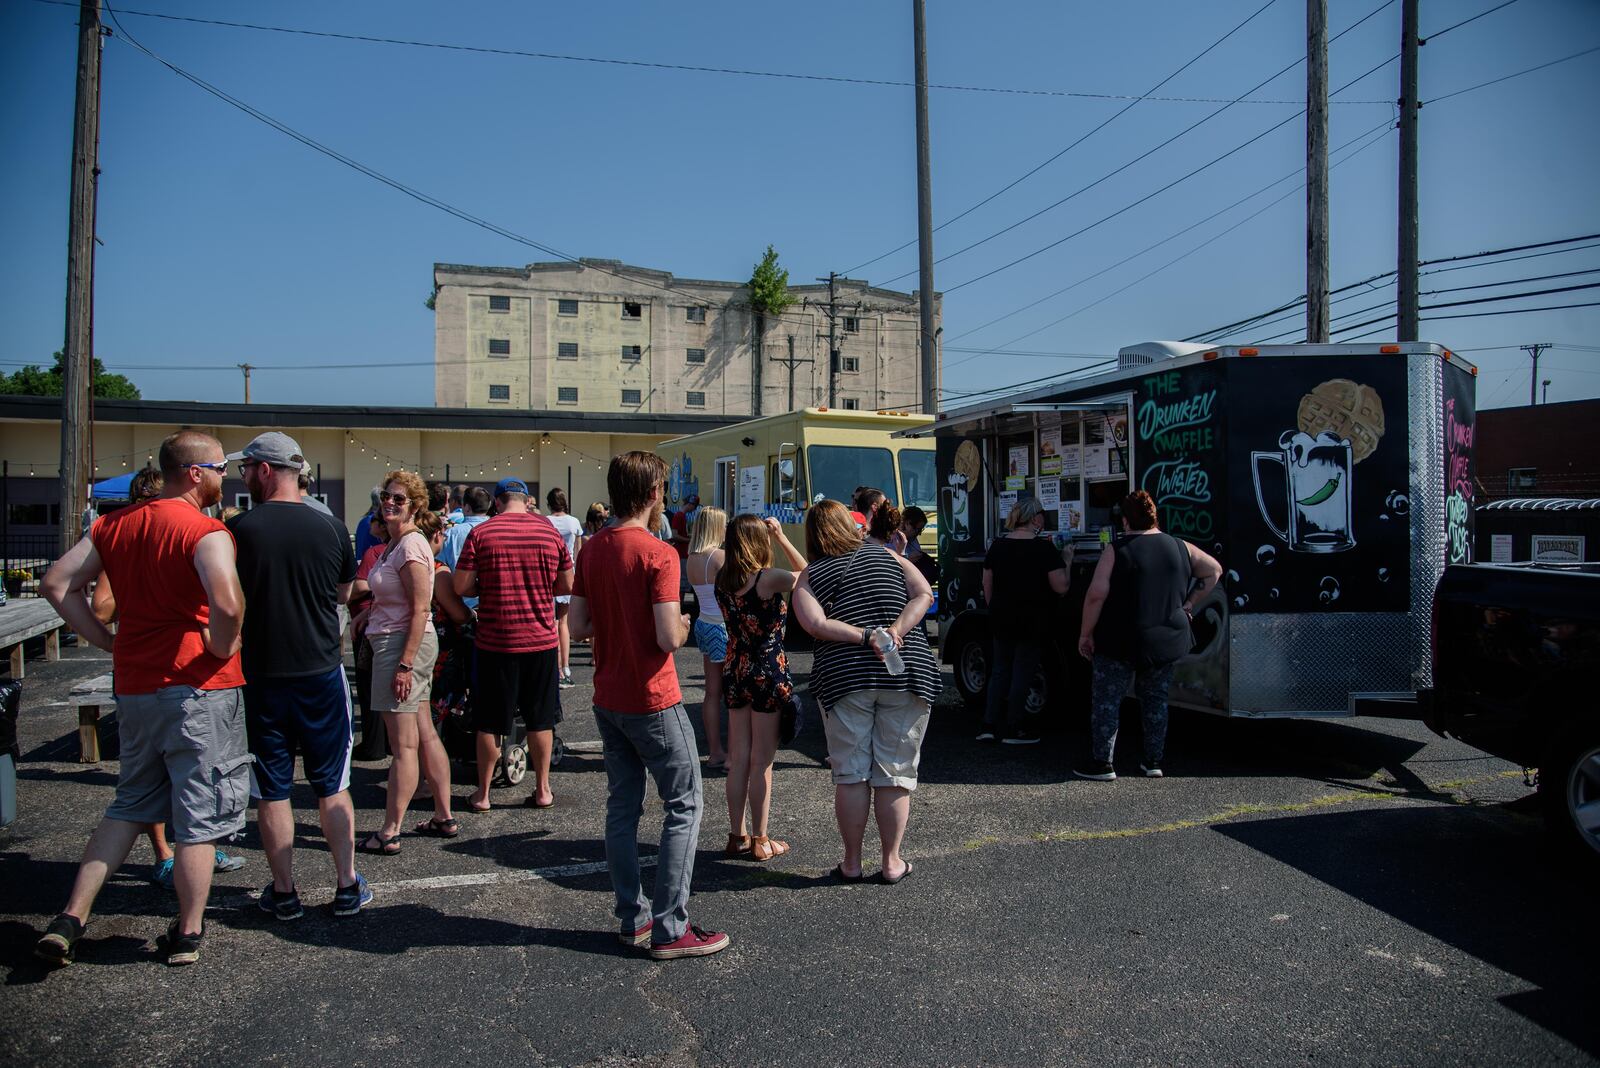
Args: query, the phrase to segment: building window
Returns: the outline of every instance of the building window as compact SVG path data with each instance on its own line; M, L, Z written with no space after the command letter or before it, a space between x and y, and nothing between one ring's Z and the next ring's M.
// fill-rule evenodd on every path
M622 360L626 361L635 362L641 360L642 356L642 347L639 345L625 345L621 347Z
M841 359L841 370L846 373L860 373L860 358L857 356L843 356Z
M579 356L579 347L577 342L558 342L558 359L571 360L576 360Z
M510 389L509 385L501 384L491 384L488 388L488 399L491 401L510 401Z
M704 364L706 361L706 350L703 348L690 348L686 350L686 362L693 364Z
M558 315L565 316L576 316L578 313L578 301L574 299L562 299L558 301Z
M855 333L859 332L860 321L858 316L845 316L843 319L843 328L846 333Z
M638 389L623 389L621 392L621 402L623 405L636 406L642 404L642 392Z
M706 402L704 391L689 391L686 396L686 403L688 407L704 407Z
M510 312L510 296L494 296L492 295L488 297L488 310L491 312Z
M860 409L860 402L858 398L847 397L842 399L842 410L851 411L855 411Z
M695 323L706 323L706 308L699 306L691 306L686 308L686 322Z
M509 357L510 353L510 339L498 339L492 338L488 340L488 352L489 356Z
M1530 467L1508 469L1508 492L1530 492L1536 490L1536 468Z
M639 320L642 316L642 305L638 302L628 302L626 301L622 303L621 318L625 320Z
M578 394L578 388L569 386L558 387L557 394L557 402L563 404L577 404L579 399Z

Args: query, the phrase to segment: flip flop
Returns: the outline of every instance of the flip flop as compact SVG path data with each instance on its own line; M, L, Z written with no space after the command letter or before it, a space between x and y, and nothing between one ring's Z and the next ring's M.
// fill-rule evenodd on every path
M863 872L859 874L852 876L845 874L842 869L842 865L837 865L831 870L830 874L836 881L842 884L854 884L866 881L867 875Z
M895 885L903 881L912 874L914 867L908 861L906 867L900 876L891 878L880 871L878 875L878 881L884 885Z
M553 796L549 802L541 804L536 799L534 795L531 795L523 801L525 807L537 809L546 809L554 807L555 803Z
M446 838L453 838L459 835L460 829L458 822L454 817L443 820L434 817L420 823L414 828L414 833L419 835Z
M356 851L365 854L387 856L397 855L401 850L399 842L399 835L386 838L378 832L373 832L356 844ZM375 848L367 843L375 841L379 844Z
M493 805L487 804L480 806L469 801L467 805L468 810L474 813L481 814L491 811Z

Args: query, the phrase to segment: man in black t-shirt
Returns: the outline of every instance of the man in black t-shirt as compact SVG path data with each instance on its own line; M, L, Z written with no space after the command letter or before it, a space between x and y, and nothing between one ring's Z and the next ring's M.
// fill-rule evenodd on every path
M371 892L354 868L354 810L348 793L352 730L351 705L342 663L339 606L347 601L357 568L347 529L339 520L304 504L297 481L304 459L298 444L284 433L263 433L228 460L237 460L255 506L227 523L237 542L238 570L247 605L243 633L246 724L252 756L259 829L273 877L258 899L259 908L286 921L303 915L292 871L294 819L290 801L296 747L302 753L307 780L318 797L322 829L337 873L334 915L355 915L371 898Z

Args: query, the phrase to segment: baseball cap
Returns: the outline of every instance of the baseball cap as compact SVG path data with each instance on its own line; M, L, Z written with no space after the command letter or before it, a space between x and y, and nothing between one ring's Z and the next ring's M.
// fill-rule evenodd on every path
M227 461L248 460L262 462L275 466L289 468L299 471L305 469L306 461L298 443L288 435L280 432L266 432L256 437L240 451L226 455Z
M516 478L506 478L499 481L495 488L494 495L498 497L510 493L529 495L529 489L523 480Z
M691 494L685 498L685 504L698 507L701 502L698 494Z

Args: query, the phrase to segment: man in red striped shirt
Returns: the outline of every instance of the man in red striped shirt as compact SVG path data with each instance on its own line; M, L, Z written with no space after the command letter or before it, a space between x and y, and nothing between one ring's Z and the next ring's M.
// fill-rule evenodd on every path
M529 510L529 488L521 479L507 478L496 484L496 515L472 528L458 559L452 581L457 595L478 598L477 679L473 702L477 731L478 790L468 799L471 810L482 812L490 809L489 788L501 755L501 737L512 732L516 716L521 715L529 733L529 752L536 783L527 803L537 808L549 808L554 802L548 777L555 725L562 719L559 697L558 638L554 614L555 596L571 594L574 563L559 532L548 519Z

